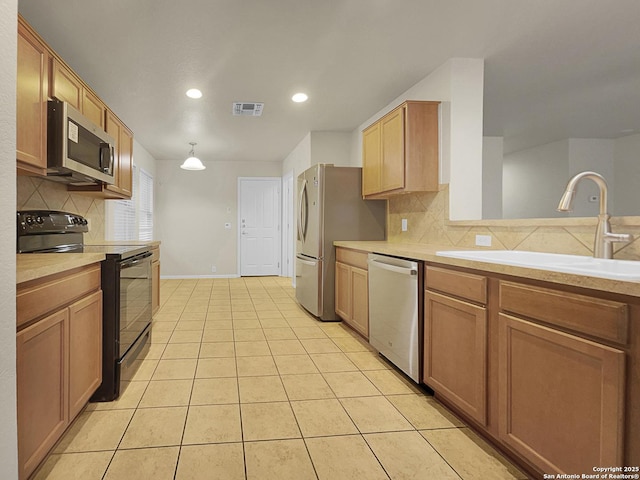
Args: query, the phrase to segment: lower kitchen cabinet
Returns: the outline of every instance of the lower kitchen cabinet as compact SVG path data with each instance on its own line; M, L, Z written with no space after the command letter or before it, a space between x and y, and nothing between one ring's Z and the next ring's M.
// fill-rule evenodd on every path
M17 308L18 330L16 336L18 447L19 475L21 480L28 478L48 453L100 384L102 372L102 292L100 288L100 264L95 264L17 285Z
M16 355L17 361L17 406L19 471L21 479L26 479L35 469L65 430L69 423L68 408L68 343L69 313L67 308L47 317L17 333Z
M640 421L640 303L636 297L618 295L474 270L428 263L425 270L424 383L434 390L436 396L468 420L473 427L490 438L536 479L544 474L592 474L595 466L636 466L640 461L640 434L636 426Z
M424 361L423 376L424 382L482 425L486 425L487 379L487 313L486 308L433 292L427 291L425 295Z
M508 315L499 314L499 439L533 463L544 472L591 473L594 466L623 466L623 416L625 353L620 350Z
M74 418L79 413L102 382L102 292L98 291L69 306L69 418Z
M335 283L335 311L344 321L366 338L368 338L369 332L368 287L367 253L343 248L336 248Z
M484 277L427 266L425 270L425 290L423 381L437 393L482 425L486 425L487 417L487 377L488 373L487 358L487 310L483 304L486 300L486 281Z

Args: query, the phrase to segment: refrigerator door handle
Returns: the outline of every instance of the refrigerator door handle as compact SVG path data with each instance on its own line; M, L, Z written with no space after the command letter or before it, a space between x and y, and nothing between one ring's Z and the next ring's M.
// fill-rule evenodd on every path
M307 187L307 183L306 178L303 182L302 188L300 194L299 202L299 206L298 239L304 243L306 235L308 217L307 204L308 200Z

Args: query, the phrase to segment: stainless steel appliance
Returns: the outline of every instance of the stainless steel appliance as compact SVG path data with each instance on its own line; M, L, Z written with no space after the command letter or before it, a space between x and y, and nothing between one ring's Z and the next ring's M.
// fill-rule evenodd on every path
M419 297L422 264L414 261L394 257L375 254L368 254L369 296L369 343L390 361L417 383L420 382L421 353L420 349L422 329Z
M48 101L47 162L47 175L48 179L64 183L76 185L83 185L101 183L114 184L114 139L70 105L57 99Z
M126 382L130 378L146 355L150 345L152 311L151 306L151 252L149 246L101 245L84 245L83 234L88 231L87 220L78 215L56 211L23 211L17 213L17 253L103 253L106 257L101 266L101 283L103 295L103 350L102 383L90 401L110 401L118 398Z
M362 169L357 167L338 167L326 164L319 164L310 168L298 176L297 218L296 298L303 307L321 320L327 321L338 320L334 307L335 257L333 242L337 240L385 240L386 202L382 200L363 200L361 194Z

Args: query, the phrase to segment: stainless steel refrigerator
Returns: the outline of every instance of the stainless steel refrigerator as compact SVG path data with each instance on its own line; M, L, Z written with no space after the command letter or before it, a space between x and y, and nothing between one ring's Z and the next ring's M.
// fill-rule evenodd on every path
M328 321L337 320L334 307L335 271L335 249L332 243L337 240L385 240L386 204L385 200L363 200L361 192L362 169L358 167L338 167L327 164L317 164L298 176L297 200L296 298L303 307L321 320Z

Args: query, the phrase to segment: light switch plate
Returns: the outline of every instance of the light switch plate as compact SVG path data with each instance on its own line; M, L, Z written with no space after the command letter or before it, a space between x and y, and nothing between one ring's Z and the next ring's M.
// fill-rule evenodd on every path
M491 246L492 240L490 235L476 235L475 240L476 247L477 246L484 246L488 247Z
M408 230L408 224L407 219L402 219L401 222L401 230L404 232Z

